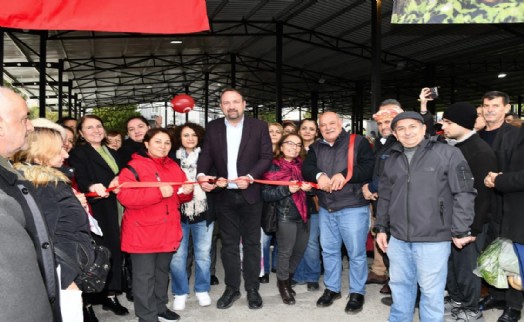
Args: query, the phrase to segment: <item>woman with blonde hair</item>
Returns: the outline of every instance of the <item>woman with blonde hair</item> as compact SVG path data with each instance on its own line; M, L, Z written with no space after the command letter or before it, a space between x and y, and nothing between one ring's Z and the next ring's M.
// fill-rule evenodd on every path
M93 255L89 224L87 214L71 187L69 178L59 170L68 155L63 145L65 132L60 126L46 120L39 119L33 122L34 130L28 134L28 149L19 152L14 156L15 168L22 172L25 178L36 187L36 197L44 216L55 251L59 249L69 257L87 263ZM80 272L78 267L72 267L60 256L56 256L56 261L60 268L61 291L60 296L62 321L83 321L81 292L75 282Z

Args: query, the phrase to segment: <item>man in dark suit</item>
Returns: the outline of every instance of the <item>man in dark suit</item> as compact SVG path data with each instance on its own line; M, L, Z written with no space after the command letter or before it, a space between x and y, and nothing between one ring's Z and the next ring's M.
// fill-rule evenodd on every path
M27 321L61 321L59 302L59 292L52 243L47 231L47 227L41 212L33 197L34 188L12 166L9 160L15 153L27 147L27 133L34 129L29 119L29 110L23 98L9 89L0 87L0 188L2 192L0 199L0 229L2 249L0 253L0 266L3 272L0 281L2 288L2 294L0 302L0 321L11 321L15 319Z
M253 179L261 178L262 174L269 168L272 158L272 148L267 123L243 115L246 103L241 93L235 89L225 89L221 95L220 106L225 117L210 122L207 126L204 144L199 157L197 169L199 180L203 189L207 192L214 190L217 186L225 188L217 198L217 206L218 220L222 238L222 261L224 266L226 290L217 302L217 308L224 309L231 307L240 296L239 288L241 269L244 279L244 285L247 292L248 305L250 309L259 309L264 304L258 292L259 284L258 278L260 270L260 241L262 204L260 184L252 184ZM241 241L243 248L243 259L241 265L239 247ZM212 169L216 171L217 177L208 175ZM217 181L210 181L218 177Z

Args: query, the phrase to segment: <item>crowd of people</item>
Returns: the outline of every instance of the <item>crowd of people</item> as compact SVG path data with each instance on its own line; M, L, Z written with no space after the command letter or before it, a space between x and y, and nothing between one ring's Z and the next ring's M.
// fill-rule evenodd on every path
M391 306L388 322L412 322L417 304L421 321L484 321L482 310L503 309L498 322L518 322L524 296L521 290L489 288L482 298L483 280L473 273L480 253L499 236L510 239L518 249L524 244L519 211L524 194L523 157L524 132L519 117L510 113L509 95L498 91L485 92L479 108L463 101L447 107L438 125L426 105L432 99L429 88L422 89L418 111L404 111L398 100L385 99L373 116L380 136L373 140L345 131L341 117L332 111L299 122L267 123L245 115L246 102L240 90L226 88L219 97L223 117L202 126L190 122L171 129L151 128L144 116L131 117L126 123L127 135L106 128L97 115L85 115L78 120L68 117L55 123L45 119L29 120L29 111L24 100L10 89L0 88L0 238L5 246L0 254L3 271L0 281L8 295L0 301L0 321L14 321L23 313L26 321L97 321L93 304L121 316L130 312L117 298L124 292L140 322L177 321L192 290L202 308L216 302L216 309L228 309L242 296L240 288L242 278L249 309L261 309L265 303L259 292L260 283L270 283L270 272L276 272L276 286L284 305L296 304L295 284L307 284L307 291L319 291L322 273L324 289L315 306L328 307L347 293L346 314L358 314L364 308L367 283L383 284L384 303ZM111 253L104 289L96 294L86 288L80 278L97 256L94 245L104 245ZM215 274L213 254L219 232L225 289L217 300L210 297L210 287L220 283ZM272 210L278 230L267 234L260 228L264 211ZM342 290L342 256L349 256L349 290ZM372 234L374 241L373 263L368 267L366 243ZM168 307L170 290L173 297L173 307ZM194 264L194 286L189 283Z

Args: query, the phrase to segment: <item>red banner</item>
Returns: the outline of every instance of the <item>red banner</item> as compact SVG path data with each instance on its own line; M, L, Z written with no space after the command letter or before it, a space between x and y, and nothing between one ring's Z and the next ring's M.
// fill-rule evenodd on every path
M5 0L1 2L0 19L0 26L12 28L44 30L85 30L98 31L176 34L189 33L209 30L209 26L205 0L69 0Z

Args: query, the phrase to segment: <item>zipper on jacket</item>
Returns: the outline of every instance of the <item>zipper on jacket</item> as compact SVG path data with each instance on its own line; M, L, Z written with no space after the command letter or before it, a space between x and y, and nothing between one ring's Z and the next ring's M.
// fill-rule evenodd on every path
M407 226L406 233L407 241L410 241L410 221L409 206L410 186L410 163L407 157L404 153L402 153L407 163L407 170L408 168L407 175L407 186L406 205L406 218ZM412 162L414 160L413 159L414 155L412 158Z
M167 204L166 207L166 215L169 215L169 208Z
M444 206L443 201L440 201L440 218L443 225L444 225Z

